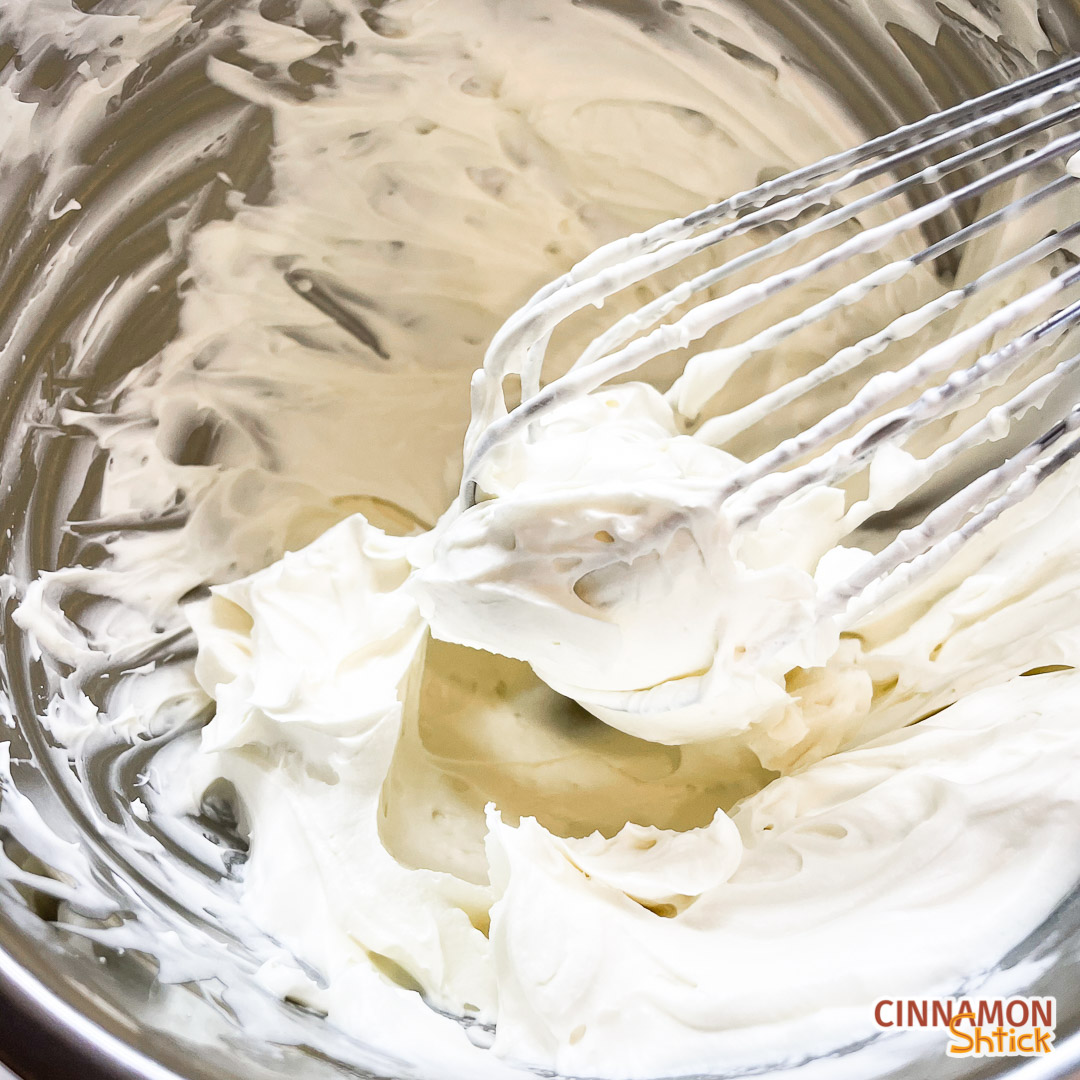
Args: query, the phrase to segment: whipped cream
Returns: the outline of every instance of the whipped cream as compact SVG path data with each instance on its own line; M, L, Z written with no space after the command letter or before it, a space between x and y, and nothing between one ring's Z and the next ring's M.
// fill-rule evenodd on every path
M828 332L781 343L751 373L736 346L805 304L801 291L731 320L724 352L694 363L669 395L686 357L662 358L643 381L599 389L555 412L486 460L476 507L455 505L469 415L469 376L499 323L535 289L601 244L861 140L861 132L817 81L725 7L666 4L639 23L595 5L401 2L374 10L327 2L276 19L254 7L229 14L221 31L237 53L208 61L216 86L272 122L267 191L245 194L224 174L228 216L189 233L186 218L168 226L189 259L178 335L98 400L65 400L58 420L108 457L98 509L107 558L44 573L20 591L17 621L68 674L44 721L64 745L162 734L213 709L195 744L181 742L146 789L141 815L160 822L229 793L250 841L237 908L273 944L256 977L269 993L303 1003L387 1056L414 1050L423 1071L464 1077L521 1075L508 1062L598 1076L636 1077L790 1063L867 1038L876 996L951 992L978 979L1043 920L1080 874L1076 731L1080 498L1070 469L990 528L929 581L845 634L810 617L812 599L866 556L836 543L846 495L822 488L745 534L697 508L755 450L752 439L731 438L726 417L832 355ZM872 327L941 296L926 267L881 287ZM1046 216L1010 225L1000 247L973 245L963 277L1056 224ZM198 660L132 664L162 638L191 625ZM564 367L612 316L585 311L553 362ZM894 494L910 486L911 460L882 456L874 490ZM1033 56L1046 42L1032 15L1012 11L1009 39ZM138 24L153 42L177 31L187 13L163 4ZM73 228L72 250L101 223L59 193L54 207ZM33 142L35 113L0 96L18 146ZM857 264L868 275L912 253L900 238ZM661 544L641 543L674 507L687 525ZM908 20L921 41L933 41L938 25L921 7ZM100 307L106 321L132 302L125 285ZM90 75L79 108L106 109ZM1017 295L1045 276L1045 265L1010 283ZM972 26L999 33L983 11L963 7ZM225 927L234 912L191 893ZM797 409L781 417L778 433L807 422ZM1010 298L984 294L964 318ZM781 631L792 638L779 653L763 650Z
M1080 746L1072 715L1080 678L1072 669L1015 674L1033 660L1075 662L1080 640L1067 614L1080 552L1061 550L1046 568L1035 550L1079 506L1072 476L1003 521L956 587L939 581L930 614L875 648L859 642L836 666L788 676L783 716L754 735L679 746L637 739L613 730L570 705L518 664L429 638L425 576L409 560L428 538L390 538L357 515L253 577L216 588L212 600L191 609L200 647L197 675L218 709L203 733L197 787L225 778L239 791L253 845L244 885L248 909L329 980L321 989L294 975L287 992L316 1004L346 1029L365 1030L353 989L357 967L419 992L437 1009L495 1026L494 1053L573 1074L648 1077L820 1053L873 1032L872 1001L889 994L949 993L991 966L1049 913L1079 875L1076 775ZM627 788L716 785L696 797L692 818L665 822L645 800L589 831L601 786L575 757L628 772ZM529 779L505 802L499 789L523 765ZM926 626L950 618L943 640L927 649ZM1028 636L1011 657L1014 629L1030 620ZM546 789L529 814L529 783ZM911 726L938 699L952 704ZM882 713L891 732L868 740ZM733 799L735 773L753 792ZM968 640L972 615L983 640Z
M817 490L770 521L768 534L736 539L725 515L716 513L712 495L742 462L677 430L677 416L661 395L646 384L630 383L590 395L538 421L529 441L516 440L484 468L480 482L486 501L444 522L431 538L431 551L414 584L434 637L526 661L546 684L628 734L674 745L735 733L784 710L783 675L795 667L821 668L838 646L838 630L816 620L813 573L845 510L840 490ZM709 685L694 704L680 705L703 671ZM762 650L782 632L794 632L791 644L762 656ZM672 533L662 527L673 515L687 523ZM783 550L785 561L769 560L770 553ZM614 707L632 697L633 710Z

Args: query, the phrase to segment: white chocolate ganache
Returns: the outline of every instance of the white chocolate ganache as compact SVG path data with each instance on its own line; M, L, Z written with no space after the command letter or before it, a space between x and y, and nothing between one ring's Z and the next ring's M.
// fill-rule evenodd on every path
M456 503L472 373L498 324L536 288L599 245L859 141L862 135L813 77L758 43L720 8L697 8L678 46L587 4L399 1L384 10L332 5L346 47L310 97L284 93L272 76L321 53L320 34L240 10L231 17L239 61L210 60L213 80L273 116L272 192L194 233L179 335L100 407L67 408L63 423L92 434L109 456L101 498L104 519L185 505L182 528L113 536L104 563L43 574L22 596L18 622L76 672L172 619L191 622L198 658L130 675L91 721L76 690L53 714L54 734L75 744L91 722L153 732L170 710L211 706L213 717L157 783L158 812L197 812L205 794L230 784L250 843L240 901L249 919L284 947L259 980L375 1045L417 1044L464 1075L498 1075L502 1059L579 1075L647 1078L802 1059L872 1034L875 999L950 992L989 969L1042 921L1080 876L1080 728L1076 727L1080 492L1070 468L992 526L932 580L848 634L809 619L814 593L864 556L836 542L847 495L829 488L785 507L754 532L733 537L723 518L699 516L651 550L638 544L670 506L687 506L733 473L753 445L722 450L708 441L708 419L830 356L829 326L717 389L704 374L683 394L665 395L685 356L556 410L484 462L476 506ZM624 692L663 693L688 677L706 677L710 691L700 708L628 712L608 707ZM884 288L866 331L940 293L930 267ZM363 316L359 338L303 296L312 283ZM809 299L806 291L724 329L738 342ZM61 607L72 589L111 601L75 628ZM886 456L870 483L888 487L906 463ZM910 251L902 243L863 257L866 272ZM962 274L1001 254L974 244ZM601 323L591 312L572 328L583 344ZM1040 264L1008 288L1030 288L1050 271ZM784 634L788 643L761 660L759 647Z

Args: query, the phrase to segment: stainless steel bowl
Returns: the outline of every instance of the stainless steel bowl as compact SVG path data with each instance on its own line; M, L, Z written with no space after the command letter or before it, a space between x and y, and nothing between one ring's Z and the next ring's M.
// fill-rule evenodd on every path
M224 940L212 921L171 895L164 859L194 861L164 833L154 858L118 846L109 826L128 814L139 769L174 732L123 750L91 746L75 770L54 748L40 717L65 670L38 656L11 617L16 590L39 572L100 557L93 538L68 526L92 507L103 462L86 438L58 423L57 411L70 394L97 394L152 357L176 332L185 253L165 224L182 205L186 231L231 212L214 175L222 170L253 200L266 193L272 133L265 112L230 95L205 77L207 58L230 55L235 45L220 28L231 0L195 0L185 24L176 27L116 86L115 105L100 123L66 128L57 135L74 167L62 191L55 189L54 162L12 151L0 161L0 543L4 562L2 670L5 718L0 738L10 744L13 782L0 796L10 809L20 791L56 832L78 846L97 888L124 917L156 919L188 949L210 948L229 959L241 979L259 962L245 944ZM115 947L115 938L87 936L96 913L76 910L32 875L39 869L0 811L0 1060L27 1077L164 1078L415 1076L406 1046L399 1061L380 1060L346 1038L328 1038L323 1021L298 1008L266 1002L262 1022L244 1031L214 985L165 985L146 956ZM1080 4L1073 0L698 0L724 9L759 35L781 40L784 53L829 86L868 134L880 132L1075 52L1080 44ZM939 1050L875 1076L1080 1077L1080 889L1004 961L1003 967L1026 973L1031 993L1056 994L1060 1010L1056 1050L1047 1060L972 1061L946 1068ZM95 61L49 27L47 0L13 1L0 8L0 83L37 106L39 119L61 114L80 84L79 65ZM114 280L136 274L158 285L106 333L88 340L85 321ZM656 34L667 34L683 14L677 0L588 0ZM70 236L71 220L57 212L60 197L77 201L99 229L95 243L67 262L51 262ZM81 8L118 16L148 10L147 0L80 0ZM178 146L153 188L135 180L140 161ZM290 0L262 0L264 12L289 11ZM221 843L240 844L219 821ZM163 641L163 656L186 646ZM126 188L134 196L116 213Z

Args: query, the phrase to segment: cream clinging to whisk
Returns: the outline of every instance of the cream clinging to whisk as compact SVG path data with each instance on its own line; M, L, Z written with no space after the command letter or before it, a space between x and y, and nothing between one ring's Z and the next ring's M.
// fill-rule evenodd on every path
M1068 63L692 214L603 247L535 296L499 331L475 380L459 516L447 522L420 582L436 635L527 659L548 683L622 730L642 735L657 716L672 743L744 728L776 709L784 672L823 665L845 631L901 590L924 579L981 530L1079 452L1075 356L1065 335L1080 317L1080 269L1070 247L1080 233L1065 193L1076 183L1062 166L1080 147L1080 61ZM723 413L711 407L730 379L811 327L833 335L832 355ZM844 338L848 313L874 305L879 290L922 268L935 270L938 291L862 336ZM564 357L553 342L564 319L651 282L644 304L628 300L603 332L578 354ZM686 361L661 402L629 397L609 384L678 349ZM907 242L911 252L845 273L849 261ZM1045 236L1023 235L1036 206L1055 223ZM520 378L521 404L508 411L502 391L508 375ZM650 438L634 409L665 418ZM748 335L736 319L760 307L765 314ZM831 384L830 407L814 413L821 387ZM541 384L547 354L562 373ZM778 307L795 287L801 290L795 310ZM591 452L583 440L590 429L601 433ZM596 454L596 468L582 468L582 453ZM1033 266L1051 273L1033 284Z

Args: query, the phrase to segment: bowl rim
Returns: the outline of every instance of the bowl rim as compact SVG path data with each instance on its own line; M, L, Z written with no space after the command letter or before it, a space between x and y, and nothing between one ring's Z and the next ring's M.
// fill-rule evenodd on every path
M24 1075L29 1080L65 1080L70 1077L80 1080L185 1080L181 1076L139 1050L130 1042L109 1031L67 1001L6 950L0 946L0 1080L17 1079Z

